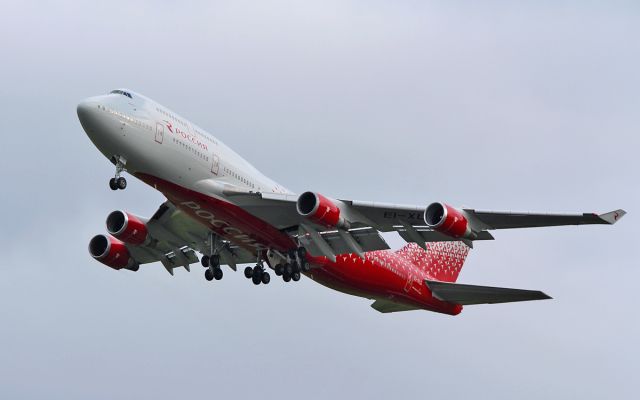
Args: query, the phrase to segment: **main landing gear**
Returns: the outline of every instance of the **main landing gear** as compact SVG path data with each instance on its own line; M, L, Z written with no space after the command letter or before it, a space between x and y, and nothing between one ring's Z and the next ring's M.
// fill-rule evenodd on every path
M257 264L253 267L246 267L244 270L244 276L252 281L254 285L269 284L271 279L270 273L266 270L264 262L267 260L272 264L277 260L282 260L274 268L277 276L281 276L285 282L298 281L301 279L301 273L310 271L310 266L306 260L306 250L301 247L286 254L278 253L274 254L269 251L264 259L262 252L257 255ZM205 273L205 278L209 281L222 279L223 275L223 271L220 267L220 256L218 252L217 240L212 234L208 241L211 244L210 255L204 255L201 259L202 266L206 268Z
M305 258L306 250L302 247L295 250L290 253L287 262L278 264L275 267L275 272L277 276L281 276L285 282L296 281L296 282L300 280L302 272L307 272L310 270L310 266Z
M220 255L214 255L210 256L204 255L201 260L201 264L206 268L204 276L207 281L217 280L221 280L223 277L223 272L220 266Z
M121 176L121 173L126 170L125 166L126 164L126 160L119 156L112 158L112 162L115 159L116 169L115 177L109 180L109 187L114 191L119 189L124 190L127 186L127 182L125 178Z
M265 269L261 262L254 267L245 267L244 274L247 279L251 279L255 285L259 285L261 283L265 284L269 284L270 280L270 275Z
M223 272L220 263L220 256L219 252L222 245L219 237L210 232L206 243L209 247L206 252L207 254L203 255L201 259L201 264L206 269L204 274L206 281L219 280L223 279Z

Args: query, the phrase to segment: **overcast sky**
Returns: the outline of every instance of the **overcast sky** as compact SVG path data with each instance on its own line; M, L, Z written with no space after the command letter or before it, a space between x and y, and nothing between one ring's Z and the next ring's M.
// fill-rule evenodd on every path
M0 162L2 167L0 289L0 397L8 399L87 399L240 397L285 398L593 398L636 398L640 327L638 319L638 161L640 114L640 9L635 2L581 2L345 1L226 1L184 2L164 1L39 2L4 0L0 18L0 112L3 128ZM382 315L369 308L370 301L338 293L304 278L296 284L273 283L256 288L239 273L228 273L221 282L206 282L199 267L170 276L160 264L141 267L140 272L114 271L90 259L86 247L92 235L104 232L104 218L115 208L150 217L164 197L133 178L126 191L111 192L107 184L115 169L88 140L76 117L79 100L117 88L122 86L143 93L212 132L272 178L295 191L316 190L333 197L426 205L434 200L481 209L591 212L625 208L630 214L615 227L575 227L496 232L494 242L478 243L468 258L459 282L545 290L554 300L516 304L469 306L457 318L423 311ZM391 235L389 243L398 248L403 242Z

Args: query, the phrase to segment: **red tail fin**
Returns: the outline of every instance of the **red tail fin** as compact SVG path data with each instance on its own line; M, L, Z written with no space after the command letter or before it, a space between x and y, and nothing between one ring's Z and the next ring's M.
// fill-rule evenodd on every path
M398 251L398 253L426 272L431 277L435 280L447 282L456 282L457 279L469 252L469 247L462 242L458 241L449 241L445 242L426 242L426 250L422 248L415 243L410 243Z

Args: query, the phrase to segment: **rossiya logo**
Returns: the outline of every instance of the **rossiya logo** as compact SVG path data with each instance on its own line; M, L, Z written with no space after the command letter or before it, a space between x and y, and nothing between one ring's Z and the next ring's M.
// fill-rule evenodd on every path
M174 133L173 128L173 126L171 122L166 120L163 120L165 123L168 129L171 133Z
M167 120L163 120L168 130L173 134L181 136L183 139L188 141L198 146L205 151L209 150L207 144L203 142L195 135L184 130L177 126L174 132L173 123Z

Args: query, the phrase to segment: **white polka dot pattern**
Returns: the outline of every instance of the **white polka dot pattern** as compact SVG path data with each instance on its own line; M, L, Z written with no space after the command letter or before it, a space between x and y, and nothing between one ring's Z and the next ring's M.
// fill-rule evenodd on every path
M407 259L430 277L440 281L451 282L456 282L470 248L460 241L453 241L451 242L430 242L426 243L426 251L415 243L410 243L401 249L396 253Z

